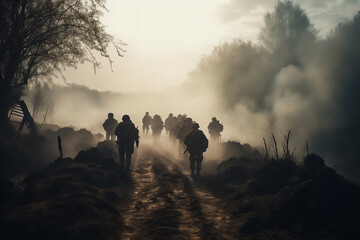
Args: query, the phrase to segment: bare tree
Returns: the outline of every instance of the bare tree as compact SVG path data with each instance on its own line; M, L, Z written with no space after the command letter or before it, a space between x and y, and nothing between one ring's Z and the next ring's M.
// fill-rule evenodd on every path
M112 62L109 56L108 49L111 43L115 48L119 56L123 56L122 42L116 42L113 36L109 35L100 21L102 11L106 9L104 4L106 0L1 0L0 5L0 88L0 112L2 120L14 102L21 96L23 87L35 79L49 79L60 74L67 67L75 67L78 63L91 62L95 68L99 66L99 62L95 58L93 52L98 52L104 57L109 58L110 63Z

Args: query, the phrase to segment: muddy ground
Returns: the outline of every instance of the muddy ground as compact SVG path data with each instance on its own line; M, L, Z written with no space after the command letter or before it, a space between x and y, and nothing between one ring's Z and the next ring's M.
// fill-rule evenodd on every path
M325 166L323 160L315 155L308 156L303 166L298 166L291 161L261 161L257 152L236 143L228 143L225 147L239 149L238 156L224 161L213 161L216 156L215 152L208 154L205 159L201 177L191 178L188 167L188 160L174 153L174 149L166 147L155 148L151 143L142 143L133 156L132 171L123 173L119 167L115 143L106 141L98 143L97 147L81 152L74 158L59 159L43 170L15 183L2 179L1 184L1 204L0 229L5 239L354 239L359 233L359 212L360 191L358 186L350 183L331 169Z

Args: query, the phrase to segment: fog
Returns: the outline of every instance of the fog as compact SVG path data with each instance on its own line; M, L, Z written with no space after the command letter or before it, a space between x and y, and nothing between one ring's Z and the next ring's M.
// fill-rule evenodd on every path
M114 113L116 119L121 120L122 114L129 114L136 126L142 127L141 120L145 112L149 111L150 115L159 114L164 122L169 113L177 114L186 114L200 124L200 128L207 134L207 126L212 117L216 117L225 125L221 141L234 140L261 148L263 136L268 140L272 132L279 139L290 129L292 130L291 147L295 152L299 162L306 153L306 140L310 151L322 155L330 166L335 167L340 173L360 183L357 173L360 169L358 144L359 122L359 87L360 71L358 67L360 58L360 15L358 14L351 20L340 24L325 38L318 37L316 29L300 6L287 1L278 2L274 10L266 15L259 37L259 43L245 42L240 39L220 44L202 58L183 84L154 91L131 93L102 92L79 85L71 85L67 86L35 84L30 87L25 97L32 109L36 105L35 118L38 123L44 122L65 126L72 126L78 129L85 128L95 133L104 133L101 126L110 111ZM291 13L284 17L280 10Z
M208 89L219 89L216 93L219 104L225 113L223 117L241 141L247 141L255 145L260 145L262 136L269 138L272 132L279 140L290 128L292 132L292 147L296 149L297 157L300 162L306 151L306 144L308 140L310 152L316 152L325 158L329 166L334 167L341 173L353 180L360 182L358 173L360 169L358 141L359 125L359 78L360 72L358 67L360 58L359 44L360 38L360 14L355 15L352 20L338 24L328 36L323 39L318 37L315 28L301 7L288 1L281 1L276 4L275 9L264 17L264 23L259 36L259 43L244 42L240 40L221 44L213 50L211 54L205 56L191 75L191 79L187 83L194 89L206 85Z

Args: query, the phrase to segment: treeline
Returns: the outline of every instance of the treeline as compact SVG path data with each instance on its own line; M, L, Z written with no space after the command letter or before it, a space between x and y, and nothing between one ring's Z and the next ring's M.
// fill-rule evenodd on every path
M360 65L360 11L348 22L339 23L325 38L319 37L315 28L304 10L298 5L290 1L279 1L272 12L267 13L264 17L264 23L257 43L243 41L239 39L221 44L213 49L212 53L204 56L196 68L190 75L190 79L185 86L189 89L196 89L200 91L211 91L216 95L219 105L235 122L241 118L247 118L249 125L262 122L261 126L251 126L263 128L263 135L294 129L296 144L303 144L298 149L304 147L307 138L309 141L310 151L316 151L331 160L327 163L336 168L342 173L360 182L360 177L356 176L360 168L360 162L356 161L360 156L358 135L360 131L360 114L358 110L360 106ZM260 142L263 136L258 136Z

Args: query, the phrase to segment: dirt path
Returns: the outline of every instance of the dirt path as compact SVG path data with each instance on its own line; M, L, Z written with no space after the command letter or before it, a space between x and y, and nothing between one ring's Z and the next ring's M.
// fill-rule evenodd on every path
M210 194L201 190L197 189L192 179L186 175L181 167L175 161L164 155L145 146L143 146L137 157L134 160L132 175L134 190L129 206L121 210L125 224L125 229L121 235L121 239L235 239L230 219L219 206L219 199L217 199Z

